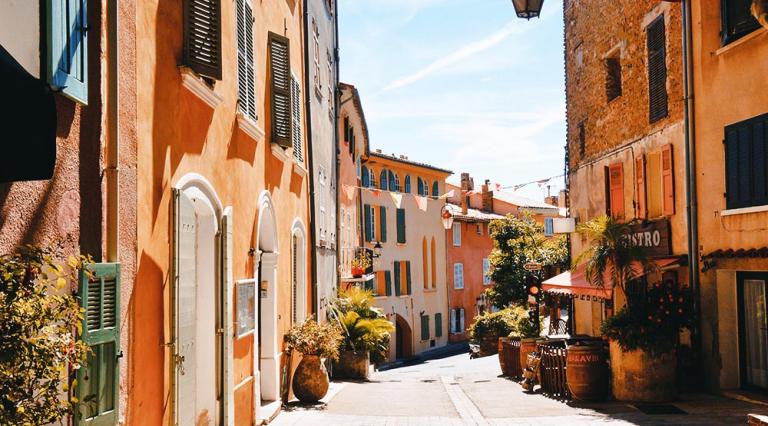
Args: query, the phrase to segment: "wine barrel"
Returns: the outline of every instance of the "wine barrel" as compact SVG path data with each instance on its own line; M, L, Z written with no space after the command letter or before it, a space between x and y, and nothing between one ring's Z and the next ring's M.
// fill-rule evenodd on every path
M567 348L566 377L568 388L574 400L581 401L598 401L605 400L609 393L609 371L606 351L603 344L585 344L583 345L572 345Z
M519 357L519 362L521 371L524 371L527 365L527 360L530 353L535 351L536 347L536 338L521 338Z

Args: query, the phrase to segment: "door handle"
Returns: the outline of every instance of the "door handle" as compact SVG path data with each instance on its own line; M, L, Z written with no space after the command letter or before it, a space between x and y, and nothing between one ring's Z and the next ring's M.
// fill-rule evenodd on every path
M185 360L185 356L176 354L175 357L175 361L180 375L185 375L185 369L184 364Z

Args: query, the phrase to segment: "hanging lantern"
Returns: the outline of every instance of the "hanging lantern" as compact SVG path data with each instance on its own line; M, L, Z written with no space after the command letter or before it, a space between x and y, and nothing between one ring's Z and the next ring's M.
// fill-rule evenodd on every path
M529 20L535 17L539 17L543 4L544 0L512 0L513 5L515 9L516 13L519 18L524 18Z
M442 210L441 211L441 217L443 224L443 225L446 230L450 230L452 227L454 219L452 214L449 210L447 206L443 206Z
M763 27L768 28L768 0L753 0L751 8L751 13L755 18Z

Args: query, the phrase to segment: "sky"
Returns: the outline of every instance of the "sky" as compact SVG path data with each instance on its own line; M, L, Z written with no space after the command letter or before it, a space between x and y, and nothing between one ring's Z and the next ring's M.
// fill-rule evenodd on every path
M562 175L565 138L565 109L562 1L545 2L541 18L528 21L516 17L510 0L339 0L340 81L355 85L359 90L369 129L371 149L379 149L388 154L407 155L409 159L452 170L454 174L448 181L458 183L461 172L470 172L477 186L487 179L505 187ZM520 189L521 194L538 199L547 195L546 185L533 184ZM553 196L563 185L563 178L559 177L549 182Z

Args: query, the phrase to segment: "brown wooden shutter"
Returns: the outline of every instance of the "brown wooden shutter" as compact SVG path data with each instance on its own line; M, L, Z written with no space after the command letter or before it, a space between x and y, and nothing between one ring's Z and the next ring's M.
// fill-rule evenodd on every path
M291 91L290 58L289 40L283 36L270 32L268 38L270 66L271 90L271 142L287 148L292 146L291 131Z
M662 167L663 209L664 215L673 215L675 211L674 176L673 171L674 166L673 159L673 152L671 143L662 147Z
M622 95L621 61L619 57L610 57L605 59L606 83L605 81L606 96L608 102Z
M221 9L220 0L184 0L183 27L184 34L183 47L183 63L202 76L220 80L222 75L221 64Z
M617 219L623 219L625 216L623 178L623 168L622 163L617 163L609 166L610 207L612 216Z
M650 24L647 29L648 77L649 103L649 122L653 123L667 116L668 114L668 103L666 85L667 74L666 61L666 51L665 46L666 40L664 15L661 15Z
M645 175L645 157L642 153L635 161L635 177L636 183L637 209L636 213L638 218L643 219L647 218L647 209Z

